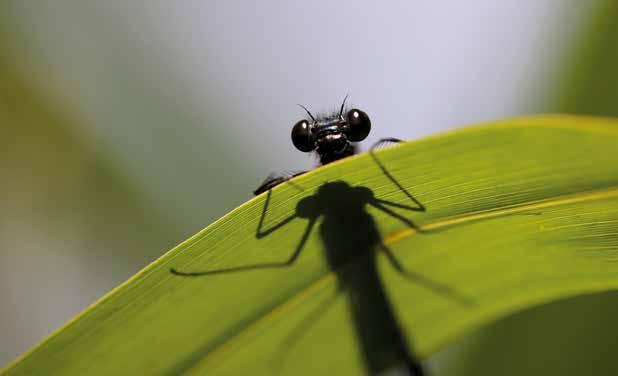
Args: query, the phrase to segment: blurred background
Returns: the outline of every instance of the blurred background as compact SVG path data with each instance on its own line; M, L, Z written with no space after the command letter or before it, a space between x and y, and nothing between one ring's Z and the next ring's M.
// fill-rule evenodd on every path
M296 151L289 140L292 124L305 116L296 104L300 102L316 112L335 109L348 92L351 104L369 112L374 127L367 144L385 135L409 139L468 124L538 112L566 112L618 116L618 2L606 0L403 1L398 2L318 1L168 1L156 0L60 1L5 0L0 3L0 323L0 368L155 258L251 197L250 192L272 171L311 169L314 159ZM460 340L431 359L434 375L617 374L614 352L618 338L618 294L599 294L546 305L513 316Z

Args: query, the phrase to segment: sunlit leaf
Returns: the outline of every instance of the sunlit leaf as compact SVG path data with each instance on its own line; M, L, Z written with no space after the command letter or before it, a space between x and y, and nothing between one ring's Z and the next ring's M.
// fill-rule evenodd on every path
M140 374L193 372L199 374L360 374L367 359L360 351L362 340L353 323L359 312L349 305L350 291L337 287L353 260L333 270L326 259L334 257L333 244L363 246L359 241L371 227L366 218L374 221L385 245L412 278L398 270L383 251L376 254L377 271L409 347L423 359L462 334L517 311L564 297L618 288L618 164L616 160L618 121L570 116L539 116L505 121L464 129L375 152L377 161L367 154L353 157L303 175L244 204L171 251L119 287L7 368L8 374L60 373L65 374ZM340 193L372 192L365 196L409 206L416 205L396 184L397 182L427 209L413 212L391 205L391 214L368 203L341 222L331 208L345 207L346 196L335 201L323 191L338 181L346 182ZM196 273L289 260L307 229L311 210L320 215L296 261L288 266L188 277L171 274L169 268ZM264 236L255 237L262 212L264 229L275 228ZM360 231L351 232L349 223L355 224Z

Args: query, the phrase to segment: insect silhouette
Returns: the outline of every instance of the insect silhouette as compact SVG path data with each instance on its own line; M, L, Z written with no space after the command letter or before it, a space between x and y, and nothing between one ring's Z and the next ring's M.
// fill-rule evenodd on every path
M418 376L424 374L422 365L414 356L401 330L377 269L375 249L382 251L396 271L410 280L439 294L466 303L466 299L448 287L435 282L419 274L407 271L383 242L373 218L365 208L370 206L391 216L419 232L424 232L410 220L390 208L419 212L425 211L425 207L410 195L414 205L406 205L377 198L369 188L360 186L354 187L343 181L327 182L319 187L316 193L299 201L294 214L264 230L264 222L273 191L268 191L256 232L256 238L262 238L283 227L296 218L305 219L308 223L295 250L287 260L208 271L194 272L183 272L172 269L172 274L188 277L203 276L262 269L290 267L296 262L318 219L322 217L319 232L329 267L337 277L338 291L345 294L349 302L351 316L357 335L360 349L368 373L373 375L395 368L407 370L407 374Z
M171 273L185 277L193 277L274 268L284 268L292 266L298 259L313 229L320 218L319 233L329 266L337 278L338 292L344 293L348 300L352 319L357 334L359 346L368 374L377 374L390 370L406 370L409 375L420 376L426 374L401 330L377 269L376 250L383 252L394 269L411 281L446 297L468 305L468 300L447 286L435 282L419 274L406 270L384 243L373 218L366 209L370 206L396 219L421 234L426 233L398 211L423 212L427 209L404 188L375 156L374 147L386 142L401 142L397 139L389 138L378 141L371 149L370 154L382 172L410 201L411 205L393 202L377 198L369 188L360 186L353 187L343 181L328 182L319 187L315 194L304 198L297 203L295 213L266 229L264 223L272 195L272 188L302 173L286 176L269 177L255 190L254 194L267 193L255 237L260 239L280 229L295 219L306 219L308 223L295 250L286 260L207 271L189 272L170 269ZM367 137L371 127L369 116L355 108L344 113L345 98L339 112L333 116L316 118L305 108L311 120L298 121L292 131L292 141L299 150L306 152L316 151L322 165L355 154L355 143ZM308 318L314 322L322 310Z
M292 128L291 137L294 147L303 152L314 152L318 155L321 166L329 163L355 154L357 150L355 143L362 141L369 135L371 128L371 122L369 116L361 110L353 108L344 112L347 94L337 112L326 115L315 116L305 107L299 104L306 112L309 118L298 121ZM285 175L281 174L271 174L264 181L253 193L258 195L294 177L307 171ZM378 143L391 142L401 142L397 138L381 139Z

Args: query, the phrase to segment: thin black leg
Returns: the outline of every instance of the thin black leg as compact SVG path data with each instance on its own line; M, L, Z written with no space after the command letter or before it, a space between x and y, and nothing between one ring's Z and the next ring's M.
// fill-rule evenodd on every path
M386 168L377 158L375 155L374 150L378 147L386 143L399 143L404 141L396 138L383 138L375 143L370 150L370 154L378 166L384 174L392 182L419 208L418 211L426 211L426 208L407 191L393 176Z
M338 296L339 289L330 294L325 301L319 303L319 305L312 310L311 313L307 314L307 318L302 321L298 324L292 329L290 331L283 343L286 349L289 349L298 339L301 333L305 332L318 321L318 319L324 315L332 305Z
M433 281L417 273L406 270L399 262L389 248L385 244L381 243L379 245L380 249L384 252L391 264L397 271L411 281L432 291L437 294L453 299L465 305L470 305L474 303L468 298L462 295L448 286Z
M397 203L382 199L374 198L375 202L385 205L387 205L407 210L414 211L425 211L424 208L417 207L413 207L406 205Z
M298 216L295 214L291 215L283 220L277 224L266 230L262 230L263 224L265 218L272 194L272 190L268 190L267 194L261 215L258 224L256 231L256 238L260 239L261 238L282 227Z
M377 148L384 144L389 143L400 143L404 142L403 140L396 138L389 137L387 138L383 138L379 140L373 144L370 150L372 151Z
M254 190L253 193L256 196L262 193L270 190L276 186L282 183L287 182L294 177L298 176L308 171L303 171L295 173L287 174L270 174L259 187Z
M274 262L242 266L208 271L196 272L185 272L179 271L174 268L169 269L171 273L178 276L189 277L204 276L229 273L236 272L256 270L260 269L279 268L287 267L291 265L296 261L302 250L309 236L317 218L312 218L307 226L299 244L294 252L288 260L281 262Z
M388 208L376 201L370 201L369 204L389 215L394 218L398 219L409 227L415 229L418 233L422 232L422 230L417 226L412 221Z

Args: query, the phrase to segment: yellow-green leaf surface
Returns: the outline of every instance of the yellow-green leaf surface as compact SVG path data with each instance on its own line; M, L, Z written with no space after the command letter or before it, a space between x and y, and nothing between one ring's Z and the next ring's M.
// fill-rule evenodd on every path
M409 343L423 359L464 333L516 311L556 299L618 287L618 120L562 116L538 116L486 124L380 150L375 155L394 178L427 208L423 213L394 208L400 219L368 205L366 211L374 218L384 243L406 270L451 290L447 295L406 277L379 251L376 265L402 329ZM363 363L345 292L337 291L337 272L328 267L323 244L323 219L319 219L296 262L290 266L193 277L171 275L170 268L193 272L285 261L294 253L308 225L308 219L295 218L258 239L255 232L268 194L264 194L244 204L177 247L127 281L4 370L10 374L171 374L184 372L199 374L362 374ZM271 228L297 212L297 204L326 183L342 180L351 186L368 188L376 198L407 205L411 202L367 153L314 170L272 190L263 228ZM419 229L410 228L401 217L411 219Z

